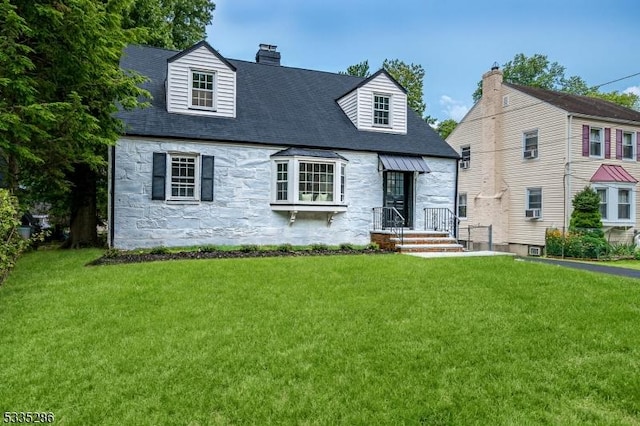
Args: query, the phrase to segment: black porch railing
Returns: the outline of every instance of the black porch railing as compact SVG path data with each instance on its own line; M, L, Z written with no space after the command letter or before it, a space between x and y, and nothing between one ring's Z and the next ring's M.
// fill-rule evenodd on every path
M458 227L460 220L450 209L446 208L424 208L425 221L424 219L425 226L425 230L443 231L448 233L450 237L458 239Z
M372 209L373 211L373 230L376 231L384 230L389 231L396 235L396 237L400 239L400 244L403 244L403 226L405 222L405 219L395 207L376 207Z

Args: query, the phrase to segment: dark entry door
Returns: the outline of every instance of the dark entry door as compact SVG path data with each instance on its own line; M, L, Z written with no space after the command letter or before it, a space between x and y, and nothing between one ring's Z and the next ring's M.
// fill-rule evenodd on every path
M413 217L412 212L413 176L413 172L386 171L384 174L384 207L395 207L401 215L405 218L404 227L412 227Z

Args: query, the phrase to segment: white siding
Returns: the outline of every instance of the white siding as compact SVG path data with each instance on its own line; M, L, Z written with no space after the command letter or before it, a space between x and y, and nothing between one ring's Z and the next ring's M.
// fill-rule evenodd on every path
M215 116L235 118L236 114L236 76L235 71L229 69L227 65L203 46L187 54L168 64L167 83L167 108L169 112L198 115ZM215 85L214 92L216 111L193 109L189 108L189 83L191 70L211 71L215 73Z
M353 91L349 93L349 94L338 100L338 104L342 109L343 111L355 126L358 127L358 102L357 91Z
M615 129L640 132L640 125L621 124L574 117L570 121L567 112L506 86L501 86L490 99L483 99L477 103L446 141L459 152L462 146L471 146L471 167L467 170L459 170L459 192L467 194L467 219L462 221L461 226L474 225L493 225L494 243L526 254L527 245L544 246L546 229L568 227L572 208L571 202L575 194L591 184L590 179L602 164L622 165L635 179L640 179L640 163L634 160L616 160ZM596 159L582 156L582 124L611 129L611 159ZM538 221L525 218L527 188L542 188L542 217ZM532 130L538 131L538 159L523 158L523 133ZM608 229L604 227L611 241L631 241L634 229ZM635 229L640 225L637 216L640 211L640 200L635 189L636 216ZM508 106L503 104L504 95L509 97Z
M407 96L400 88L384 74L380 74L362 86L337 101L339 105L358 130L403 134L407 134ZM373 122L374 94L386 95L390 97L390 126L374 126Z

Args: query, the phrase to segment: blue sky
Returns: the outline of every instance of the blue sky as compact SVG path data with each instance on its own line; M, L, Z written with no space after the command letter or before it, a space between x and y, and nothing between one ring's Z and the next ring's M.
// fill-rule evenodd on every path
M640 0L553 0L521 1L493 0L489 1L433 0L217 0L213 21L207 31L209 43L227 58L253 61L260 42L277 45L284 66L333 72L344 71L348 66L368 59L372 72L377 70L385 58L420 64L425 69L424 94L428 114L440 120L451 118L459 120L473 104L471 96L483 74L497 61L501 66L520 52L528 56L539 53L564 66L567 76L578 75L590 85L601 84L640 72ZM640 75L602 87L602 91L633 90L640 95Z

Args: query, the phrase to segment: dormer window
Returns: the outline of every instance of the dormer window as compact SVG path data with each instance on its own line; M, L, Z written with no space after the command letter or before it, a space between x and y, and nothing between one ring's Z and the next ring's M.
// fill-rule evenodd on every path
M214 91L215 83L215 73L211 72L199 71L191 71L191 92L190 107L197 109L204 109L215 110L215 105Z
M390 126L390 96L382 94L374 94L374 113L373 122L374 126Z

